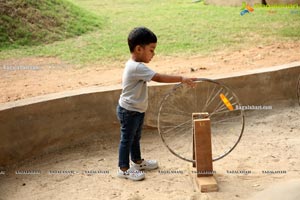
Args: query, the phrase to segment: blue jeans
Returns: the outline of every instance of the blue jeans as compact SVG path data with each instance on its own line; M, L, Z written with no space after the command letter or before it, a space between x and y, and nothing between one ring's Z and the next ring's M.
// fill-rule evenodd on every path
M135 162L141 160L140 142L145 113L142 113L134 111L130 111L125 109L118 105L117 108L117 116L121 126L120 129L120 135L121 137L119 147L119 162L118 164L120 168L129 168L129 153L132 161Z

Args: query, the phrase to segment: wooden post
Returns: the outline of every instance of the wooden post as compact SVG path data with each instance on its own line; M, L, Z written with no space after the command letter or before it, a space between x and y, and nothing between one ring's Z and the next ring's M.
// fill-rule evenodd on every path
M194 123L194 120L199 119L203 119L208 118L209 114L206 112L202 112L204 113L192 113L192 115L193 123ZM193 138L192 137L193 142L192 140L193 144L193 154L192 156L193 160L197 160L195 158L195 127L194 129L195 125L193 124L193 130L192 136ZM196 167L196 162L197 161L193 162L193 167Z
M195 137L194 124L194 120L198 118L198 114L197 116L198 113L194 113L192 114L193 124L193 130L191 131L193 131L192 135L193 149L192 147L193 151L193 155L192 156L193 160L195 160ZM195 168L196 166L196 161L194 161L192 166Z
M194 148L193 157L195 156L195 161L197 176L197 182L201 192L213 192L218 190L217 183L213 175L212 151L211 142L211 129L210 120L207 113L193 113L193 128L194 134L193 144Z

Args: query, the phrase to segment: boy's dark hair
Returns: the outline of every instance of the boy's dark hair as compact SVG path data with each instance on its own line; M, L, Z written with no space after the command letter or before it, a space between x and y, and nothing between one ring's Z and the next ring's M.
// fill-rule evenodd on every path
M129 33L128 38L128 45L131 53L132 52L133 52L135 47L138 45L142 45L141 46L150 44L151 43L157 43L157 38L155 34L152 31L145 27L136 27Z

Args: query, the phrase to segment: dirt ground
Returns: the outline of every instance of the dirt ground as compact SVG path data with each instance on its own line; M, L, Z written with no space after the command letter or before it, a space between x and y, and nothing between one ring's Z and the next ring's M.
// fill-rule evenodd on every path
M273 110L257 110L246 113L246 127L243 138L235 150L225 158L213 163L220 192L206 193L201 193L196 184L194 170L189 163L181 160L171 154L163 144L155 129L146 129L141 142L143 157L159 160L159 169L146 173L146 179L140 182L136 182L116 177L118 148L119 137L117 129L104 135L96 135L90 143L83 144L21 163L7 170L4 174L0 175L0 200L18 200L22 199L43 200L63 199L84 200L114 199L119 200L168 200L235 200L252 198L256 200L277 200L281 199L292 200L298 200L300 171L300 140L299 136L300 128L300 106L295 102L282 102L273 106ZM279 193L277 187L267 189L275 183L281 183ZM15 173L25 173L29 170L37 175ZM257 199L252 196L258 195ZM286 186L285 181L289 181ZM267 194L258 194L263 192Z
M48 57L31 57L27 58L3 60L0 61L0 103L8 102L41 95L92 86L99 86L120 85L124 62L117 62L106 64L95 63L82 67L75 66L64 62L56 58ZM264 46L260 45L254 48L234 52L218 51L209 56L200 56L202 55L188 57L176 56L155 56L151 63L149 63L149 67L159 73L164 73L188 76L197 78L242 71L284 64L296 61L300 61L300 42L292 43L279 43L268 46Z

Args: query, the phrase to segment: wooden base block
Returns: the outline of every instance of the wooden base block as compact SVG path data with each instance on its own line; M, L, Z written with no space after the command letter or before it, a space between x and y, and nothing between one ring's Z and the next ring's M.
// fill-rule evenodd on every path
M214 176L210 176L208 177L196 177L196 181L201 192L205 193L206 192L216 192L218 191L218 187L217 182Z

